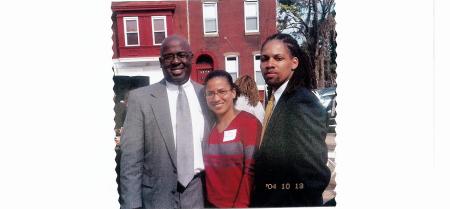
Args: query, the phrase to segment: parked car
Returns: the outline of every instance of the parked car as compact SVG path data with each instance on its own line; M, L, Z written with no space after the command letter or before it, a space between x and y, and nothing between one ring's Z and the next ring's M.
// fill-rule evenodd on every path
M336 91L336 87L329 87L317 90L314 92L319 99L323 107L326 109L327 113L327 122L328 132L331 133L335 133L336 122L335 120L336 114L337 116L335 109L337 104L336 102L336 98L337 94Z

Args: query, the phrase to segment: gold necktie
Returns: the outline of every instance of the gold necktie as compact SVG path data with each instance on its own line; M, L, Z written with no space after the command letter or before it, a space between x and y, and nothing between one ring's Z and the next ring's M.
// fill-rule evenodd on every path
M275 99L273 94L272 94L268 102L266 107L265 112L263 123L263 127L261 135L260 144L261 147L263 137L269 121L273 111L273 108Z

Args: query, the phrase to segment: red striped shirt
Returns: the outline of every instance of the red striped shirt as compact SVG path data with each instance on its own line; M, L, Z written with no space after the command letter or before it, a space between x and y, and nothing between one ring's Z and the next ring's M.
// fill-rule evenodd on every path
M204 157L206 178L207 200L216 207L224 207L228 208L233 207L248 207L250 202L250 194L252 186L254 173L253 169L254 163L253 155L256 151L259 142L261 129L261 125L257 118L242 110L233 120L225 130L221 134L215 126L210 134L205 150Z

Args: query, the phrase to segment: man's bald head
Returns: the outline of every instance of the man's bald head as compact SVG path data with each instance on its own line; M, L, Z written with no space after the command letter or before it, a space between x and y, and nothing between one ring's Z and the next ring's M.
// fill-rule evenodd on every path
M180 36L174 35L166 38L163 42L161 46L160 55L161 55L159 59L161 68L162 68L165 79L167 81L174 84L179 85L183 84L188 81L191 73L192 63L191 64L193 55L190 47L186 39Z
M173 42L175 42L179 43L182 48L186 51L191 52L191 49L189 44L185 38L181 36L177 35L171 35L173 36L169 36L163 40L161 47L160 54L162 56L169 46L170 44L171 46Z

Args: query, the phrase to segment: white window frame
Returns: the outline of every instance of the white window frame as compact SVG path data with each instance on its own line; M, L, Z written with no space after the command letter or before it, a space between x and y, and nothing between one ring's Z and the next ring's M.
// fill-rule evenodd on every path
M259 2L256 0L245 0L244 3L244 21L245 33L255 33L259 32ZM246 11L246 7L249 5L253 5L251 4L256 4L256 23L257 29L255 30L247 30L247 17L254 17L252 16L248 16Z
M152 31L153 45L161 45L162 43L162 42L158 44L156 43L155 42L155 32L163 32L165 33L165 37L167 37L167 27L166 16L152 16ZM155 31L154 26L154 20L157 19L163 19L164 23L164 31Z
M123 18L124 32L125 46L140 46L140 42L139 29L139 24L138 17L125 17ZM127 32L127 20L135 20L137 25L136 24L137 28L136 26L137 29L136 32ZM138 43L136 45L132 44L128 44L128 39L127 34L129 33L137 33Z
M219 31L218 24L218 17L217 6L217 2L211 1L213 2L207 1L209 2L203 2L202 6L202 10L203 22L204 35L218 35ZM206 29L205 9L205 5L208 5L206 4L213 5L214 5L215 9L215 20L216 31L214 32L207 32Z
M236 79L239 78L239 56L237 55L229 55L225 56L225 71L226 71L230 73L236 73ZM234 72L230 72L228 68L227 70L227 66L228 58L231 58L234 57L236 58L236 71ZM233 82L235 81L234 79Z
M261 73L262 76L262 71L261 71L260 66L261 55L259 54L254 54L253 56L254 72L254 79L257 85L257 89L260 90L265 90L265 84L263 85L259 85L257 82L257 72L261 72ZM260 57L259 62L259 64L257 64L256 57L258 56Z

